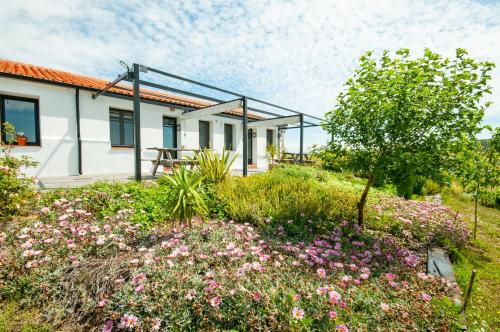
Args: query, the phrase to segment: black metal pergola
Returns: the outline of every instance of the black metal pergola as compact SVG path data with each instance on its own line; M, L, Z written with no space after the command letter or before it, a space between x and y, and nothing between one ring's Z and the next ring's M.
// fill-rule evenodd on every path
M317 127L322 119L311 115L251 97L239 93L214 86L169 73L161 70L134 63L130 69L127 65L127 70L104 88L92 95L93 100L106 92L122 81L132 82L133 89L134 137L135 180L141 181L141 102L145 102L143 97L141 100L140 89L141 85L181 95L188 96L207 101L214 102L215 104L202 108L189 107L172 104L171 106L182 109L185 117L200 115L213 115L235 117L222 113L237 108L242 108L243 136L243 176L248 175L248 127L264 125L276 126L280 129L300 129L300 162L303 163L304 133L304 128ZM148 71L172 79L188 83L233 96L238 98L228 101L148 81L141 79L141 73L148 73ZM285 115L258 108L248 106L249 101L289 113ZM269 116L260 120L248 120L248 111ZM299 125L288 126L295 123Z

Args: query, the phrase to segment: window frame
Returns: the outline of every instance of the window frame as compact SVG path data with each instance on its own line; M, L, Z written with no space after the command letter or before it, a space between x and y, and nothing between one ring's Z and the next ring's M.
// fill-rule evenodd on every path
M199 146L200 149L210 149L211 137L211 128L210 121L203 120L199 120L198 126ZM208 132L208 146L206 147L202 147L201 144L201 134L200 125L202 122L207 124Z
M135 144L135 136L133 131L132 136L132 141L133 141L132 145L125 144L121 144L125 142L124 127L124 121L123 114L127 113L132 115L132 123L134 123L134 115L133 111L114 108L110 108L109 111L109 115L108 120L109 118L110 138L110 143L112 148L133 148ZM113 112L118 113L120 114L119 118L120 134L119 132L120 139L120 144L117 145L118 144L113 144L111 140L111 113Z
M230 151L235 151L235 130L234 132L235 125L231 123L224 123L224 149ZM227 138L226 137L226 126L230 128L231 128L231 137L230 139L231 143L229 148L227 147L226 143Z
M29 146L41 146L41 137L39 103L39 99L34 98L22 97L0 94L0 126L5 122L5 100L15 100L29 102L33 102L34 104L35 138L35 142L27 142L26 145ZM2 139L5 143L7 140L6 135L2 128ZM11 144L18 146L15 138Z

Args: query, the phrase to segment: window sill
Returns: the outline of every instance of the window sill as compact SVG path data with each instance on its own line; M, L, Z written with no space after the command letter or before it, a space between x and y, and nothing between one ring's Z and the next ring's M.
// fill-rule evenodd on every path
M20 148L37 147L41 147L41 144L36 144L20 145L14 144L13 143L12 148Z

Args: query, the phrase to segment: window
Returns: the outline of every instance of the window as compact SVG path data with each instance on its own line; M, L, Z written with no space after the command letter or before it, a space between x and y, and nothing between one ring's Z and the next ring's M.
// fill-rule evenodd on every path
M133 147L134 143L134 136L133 113L130 111L111 109L110 112L110 131L111 147Z
M268 129L267 128L266 135L266 144L269 145L273 145L274 143L274 130Z
M39 111L38 100L16 97L4 96L0 96L0 123L8 122L14 126L15 132L19 134L22 133L27 139L27 145L40 145ZM3 134L2 140L7 141L11 138ZM14 139L14 145L16 142L14 137Z
M226 150L230 150L232 151L234 150L233 141L234 143L233 131L233 127L235 127L231 124L224 124L224 147Z
M210 123L206 121L199 121L199 147L202 148L210 148Z

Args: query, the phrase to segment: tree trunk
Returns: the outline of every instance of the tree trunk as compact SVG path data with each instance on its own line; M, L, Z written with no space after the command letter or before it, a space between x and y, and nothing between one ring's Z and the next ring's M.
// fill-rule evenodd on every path
M474 218L474 219L473 238L476 239L477 229L477 214L478 206L479 194L480 188L479 183L477 183L476 190L475 199Z
M360 200L357 204L358 212L358 224L361 228L363 226L364 218L364 209L369 190L372 185L374 181L374 179L373 175L370 175L364 190L361 196Z

